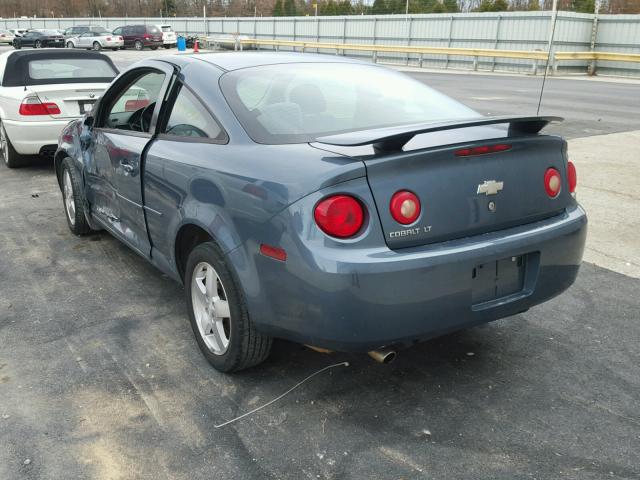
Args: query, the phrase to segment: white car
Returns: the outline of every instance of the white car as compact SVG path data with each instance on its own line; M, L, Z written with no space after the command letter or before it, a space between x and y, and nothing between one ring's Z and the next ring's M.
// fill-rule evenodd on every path
M77 48L90 49L98 51L104 48L116 51L124 46L124 42L123 37L107 31L88 31L77 36L66 39L66 48Z
M13 44L13 39L14 41L15 36L13 33L8 30L0 30L0 43Z
M177 36L171 25L156 25L161 30L162 34L163 45L165 49L177 46Z
M118 71L111 59L101 53L48 49L10 51L0 55L0 152L6 165L11 168L26 164L29 155L53 155L57 147L58 138L65 125L87 113L117 75Z

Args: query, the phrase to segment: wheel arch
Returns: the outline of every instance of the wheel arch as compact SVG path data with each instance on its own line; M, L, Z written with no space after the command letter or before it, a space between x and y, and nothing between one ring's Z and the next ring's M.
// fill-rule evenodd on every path
M70 157L70 155L64 150L58 150L54 156L54 169L59 187L61 188L62 184L62 164L65 158Z
M212 234L202 226L195 222L188 222L181 225L176 234L174 242L174 256L176 268L179 276L184 282L186 264L190 252L197 246L202 243L209 242L213 242L220 246Z

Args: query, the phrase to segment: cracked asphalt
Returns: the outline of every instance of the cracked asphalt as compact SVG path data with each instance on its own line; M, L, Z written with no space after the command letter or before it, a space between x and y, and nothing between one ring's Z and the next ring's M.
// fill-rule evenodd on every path
M639 479L640 471L640 280L585 262L574 286L560 297L520 315L427 342L400 353L395 363L380 366L364 356L335 353L328 356L285 341L276 342L271 358L262 366L229 377L213 370L199 352L188 323L183 290L105 232L80 239L69 234L52 166L44 160L24 169L0 169L0 479L364 479ZM273 399L316 370L345 360L351 364L320 374L272 406L219 430L214 426ZM457 75L458 83L476 78ZM597 130L599 122L591 121L586 127Z

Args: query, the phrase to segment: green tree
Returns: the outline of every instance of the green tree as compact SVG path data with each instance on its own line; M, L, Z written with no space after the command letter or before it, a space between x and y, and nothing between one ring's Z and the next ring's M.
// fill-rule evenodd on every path
M372 5L371 12L373 14L382 14L387 13L387 5L385 0L374 0L373 7Z
M287 16L293 16L297 15L297 10L295 2L295 0L284 0L284 15Z
M442 5L444 6L445 11L451 13L455 13L460 11L457 0L444 0Z
M582 13L594 13L595 9L595 0L573 0L572 5L572 10Z
M282 0L276 0L272 14L274 17L283 16L284 12Z

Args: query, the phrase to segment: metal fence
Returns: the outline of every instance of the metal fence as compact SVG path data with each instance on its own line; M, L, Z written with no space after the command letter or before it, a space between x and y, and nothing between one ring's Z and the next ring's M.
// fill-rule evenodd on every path
M0 19L0 28L50 28L61 29L80 24L98 24L109 28L136 23L159 24L169 23L179 33L215 35L220 34L239 34L260 39L291 40L369 44L480 48L519 50L547 50L553 23L553 12L511 12L450 14L307 17L171 18L54 18ZM604 51L626 53L640 53L640 15L599 15L558 12L552 51ZM529 61L515 59L484 59L477 68L528 73L532 67ZM640 64L605 61L598 63L598 74L640 76ZM424 59L423 66L434 68L470 68L474 58L457 57L453 59L443 55ZM418 56L410 54L388 53L377 60L417 65ZM586 72L587 60L562 62L558 73ZM347 55L360 56L364 53L345 51Z

